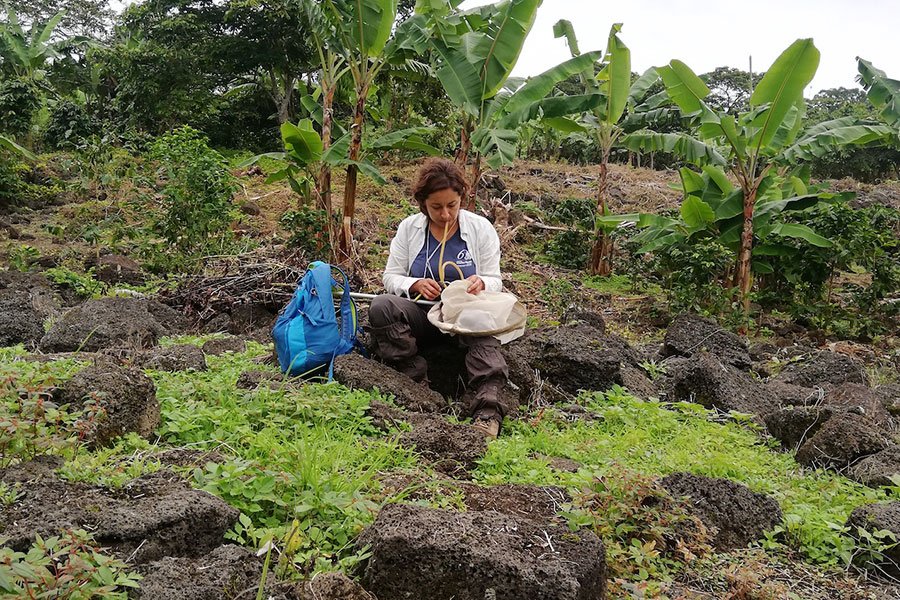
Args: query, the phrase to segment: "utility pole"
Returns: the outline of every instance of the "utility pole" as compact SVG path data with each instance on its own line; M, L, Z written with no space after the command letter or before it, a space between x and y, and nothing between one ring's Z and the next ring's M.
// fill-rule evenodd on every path
M751 54L749 57L749 91L751 97L754 90L753 79L752 56Z

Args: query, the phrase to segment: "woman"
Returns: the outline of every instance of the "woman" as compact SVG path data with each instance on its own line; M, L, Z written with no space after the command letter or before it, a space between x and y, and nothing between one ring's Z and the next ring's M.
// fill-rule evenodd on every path
M413 299L438 300L443 284L462 278L468 282L468 293L477 294L483 290L501 291L499 238L489 220L460 208L468 190L463 171L450 160L433 158L426 161L419 171L413 191L421 213L403 219L392 242L383 281L388 294L378 296L371 305L369 318L376 350L383 360L416 381L427 383L427 363L419 353L420 346L441 342L443 334L426 319L427 307L416 304ZM506 411L499 399L499 393L509 373L498 342L494 337L467 337L459 338L467 350L465 364L470 386L475 391L468 409L475 427L489 438L496 438ZM440 265L442 258L446 267L442 277ZM457 269L446 262L455 262Z

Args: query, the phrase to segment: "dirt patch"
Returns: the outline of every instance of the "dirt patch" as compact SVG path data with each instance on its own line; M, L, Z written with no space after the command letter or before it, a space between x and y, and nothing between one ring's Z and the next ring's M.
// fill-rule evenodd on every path
M685 473L675 473L660 480L659 484L675 497L687 497L689 507L713 534L712 544L722 551L746 546L752 542L762 538L766 532L782 522L782 513L776 501L763 494L753 492L744 485L725 479L711 478Z
M296 587L297 600L377 600L374 596L368 593L361 585L350 579L342 573L319 573L310 580Z
M422 597L422 590L428 590L428 597L434 600L482 600L489 597L526 598L533 600L583 600L603 598L605 593L605 551L602 543L593 533L582 531L574 533L558 525L544 525L495 512L455 512L393 503L382 509L373 525L364 532L358 543L359 547L371 544L372 554L363 574L363 585L381 600L396 600Z
M21 552L33 542L35 535L52 536L66 529L80 528L91 532L98 545L110 548L115 555L139 564L170 556L200 556L223 543L223 534L237 522L238 511L209 493L192 489L176 475L162 471L135 480L120 489L110 489L49 479L42 480L21 488L20 494L12 504L0 507L0 525L9 539L9 546Z

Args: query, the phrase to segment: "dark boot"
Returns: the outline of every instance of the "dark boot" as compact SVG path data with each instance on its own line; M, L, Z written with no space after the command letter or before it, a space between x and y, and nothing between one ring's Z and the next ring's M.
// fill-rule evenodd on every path
M494 439L499 435L502 424L504 412L500 399L500 392L505 384L505 378L493 377L484 380L479 384L470 406L473 416L473 427L489 439Z

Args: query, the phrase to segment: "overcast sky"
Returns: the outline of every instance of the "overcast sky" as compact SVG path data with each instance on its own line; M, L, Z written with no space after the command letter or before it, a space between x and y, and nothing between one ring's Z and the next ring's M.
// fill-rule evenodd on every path
M798 38L812 37L821 54L819 70L805 94L810 97L822 89L841 87L856 88L856 55L866 59L895 79L900 79L900 0L760 0L703 2L687 0L544 0L513 74L517 76L535 75L570 57L565 41L553 38L552 27L559 19L568 19L573 23L581 51L604 50L611 25L616 22L624 23L620 37L631 51L633 71L642 72L650 67L665 64L675 58L682 60L699 75L722 65L748 70L751 55L754 72L765 70L783 50ZM466 0L460 8L469 8L490 3L486 0Z

